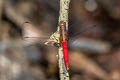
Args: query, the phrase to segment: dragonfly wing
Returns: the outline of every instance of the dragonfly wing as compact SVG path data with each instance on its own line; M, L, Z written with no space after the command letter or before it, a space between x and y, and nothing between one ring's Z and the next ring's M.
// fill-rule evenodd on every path
M93 25L88 28L84 29L79 32L73 34L72 36L77 36L75 35L79 36L80 35L88 32L91 31L97 27L97 24L96 24L94 25Z
M36 27L35 27L31 24L27 22L28 23L24 23L23 36L24 43L29 45L30 44L41 43L45 44L43 43L48 42L48 44L49 44L53 45L55 42L56 41L52 38L49 39L49 37L45 37L43 34L43 32ZM43 38L43 36L44 36L44 37Z
M48 39L49 38L36 37L23 37L22 39L24 43L24 44L28 45L40 43L38 44L44 44Z

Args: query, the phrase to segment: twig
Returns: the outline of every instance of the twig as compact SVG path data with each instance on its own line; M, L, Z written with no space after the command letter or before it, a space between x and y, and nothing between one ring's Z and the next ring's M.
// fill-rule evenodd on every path
M66 22L66 27L68 31L68 13L70 0L60 0L60 7L59 20L59 24L61 20L62 21ZM61 47L59 47L59 53L58 51L59 61L59 65L60 75L60 79L63 80L69 80L69 74L67 70L65 68L64 60L63 56L64 58L63 53L63 48ZM58 26L58 30L59 32L59 28Z
M58 51L59 49L58 54L58 58L59 66L60 80L69 80L69 74L65 67L64 58L63 53L63 49L60 45L58 48L59 48ZM68 31L68 13L70 0L60 0L60 6L59 19L59 23L62 21L66 23L66 28ZM49 41L53 41L57 42L56 39L59 40L60 35L59 32L59 26L57 30L52 36L51 36L47 43L51 42Z

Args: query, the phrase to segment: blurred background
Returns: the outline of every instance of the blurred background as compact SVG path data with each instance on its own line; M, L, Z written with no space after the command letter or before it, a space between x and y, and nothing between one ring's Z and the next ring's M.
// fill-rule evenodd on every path
M57 47L53 46L46 45L44 44L50 36L50 35L56 31L58 23L59 11L59 0L0 0L0 80L59 80L59 72L58 63L56 57L58 49ZM70 79L73 80L120 80L120 0L71 0L69 14L69 32L68 30L69 40L68 44L69 50L70 72ZM32 39L30 38L24 39L24 36L33 37Z

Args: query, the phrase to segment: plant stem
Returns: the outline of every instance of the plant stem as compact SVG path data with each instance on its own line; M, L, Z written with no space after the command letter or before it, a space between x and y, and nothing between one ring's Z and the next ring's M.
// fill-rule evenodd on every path
M62 47L59 47L58 58L59 56L58 60L59 58L59 70L60 80L69 80L69 74L67 70L66 69L64 61L63 51Z
M66 69L64 61L63 50L64 49L60 46L59 48L58 55L59 66L60 80L71 80L69 78L69 74L67 70ZM60 0L60 6L59 19L59 24L60 22L60 21L64 21L66 24L66 28L68 31L68 16L69 6L70 0ZM59 31L59 26L58 28L58 33Z
M58 58L59 66L60 80L71 80L69 78L69 74L67 70L66 71L65 61L64 63L63 49L60 45L58 48ZM66 23L66 29L68 32L68 16L69 6L70 0L60 0L60 5L59 18L59 23L62 21ZM52 41L53 42L59 43L58 42L58 41L60 37L60 32L59 34L60 30L58 25L57 31L55 33L51 35L49 39L45 44L47 44Z

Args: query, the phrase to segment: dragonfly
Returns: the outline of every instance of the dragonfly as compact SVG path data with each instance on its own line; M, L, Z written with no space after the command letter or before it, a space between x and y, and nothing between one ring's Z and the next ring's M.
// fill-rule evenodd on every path
M68 42L68 32L66 28L66 23L64 21L60 21L59 25L58 23L59 30L60 28L59 32L60 36L58 40L56 38L56 42L53 41L49 42L49 44L57 46L57 47L60 46L64 49L63 50L64 62L67 70L69 70L69 66L68 51L68 44L67 46ZM23 38L24 40L28 40L32 39L32 41L37 40L38 41L43 38L44 39L48 39L48 37L46 38L47 37L42 38L44 37L40 37L39 33L38 35L39 31L38 30L32 27L31 28L30 30L30 26L31 26L27 21L26 25L27 23L26 27L29 27L24 30L26 30L24 34L25 34ZM77 33L77 34L81 34L91 30L95 28L96 27L98 26L96 25L92 25L92 26L86 29L82 30L82 31Z
M62 21L61 21L59 25L58 24L60 31L60 39L59 37L60 41L59 39L59 44L61 44L63 49L64 60L66 67L67 70L69 70L69 66L68 53L68 49L67 44L68 40L67 35L66 23Z
M22 36L22 40L26 41L25 42L25 44L29 43L27 44L30 45L36 43L40 43L44 44L50 37L53 33L54 32L50 33L49 32L49 36L48 33L46 37L46 34L42 34L46 32L42 32L42 30L39 30L36 26L35 28L35 24L34 26L31 22L27 21L23 23ZM91 31L95 29L99 24L94 24L90 26L87 28L83 28L82 30L72 33L74 32L70 32L69 34L73 34L71 35L73 36L69 35L68 34L68 30L67 33L68 38L67 36L68 40L70 39L71 41L72 39L80 37L80 35L84 34ZM75 23L69 26L69 30L73 28L71 27L75 27L73 26L78 25L78 23ZM57 45L56 43L51 41L50 43L47 44L58 46ZM56 41L57 42L58 42L57 38ZM59 23L58 25L60 25Z

